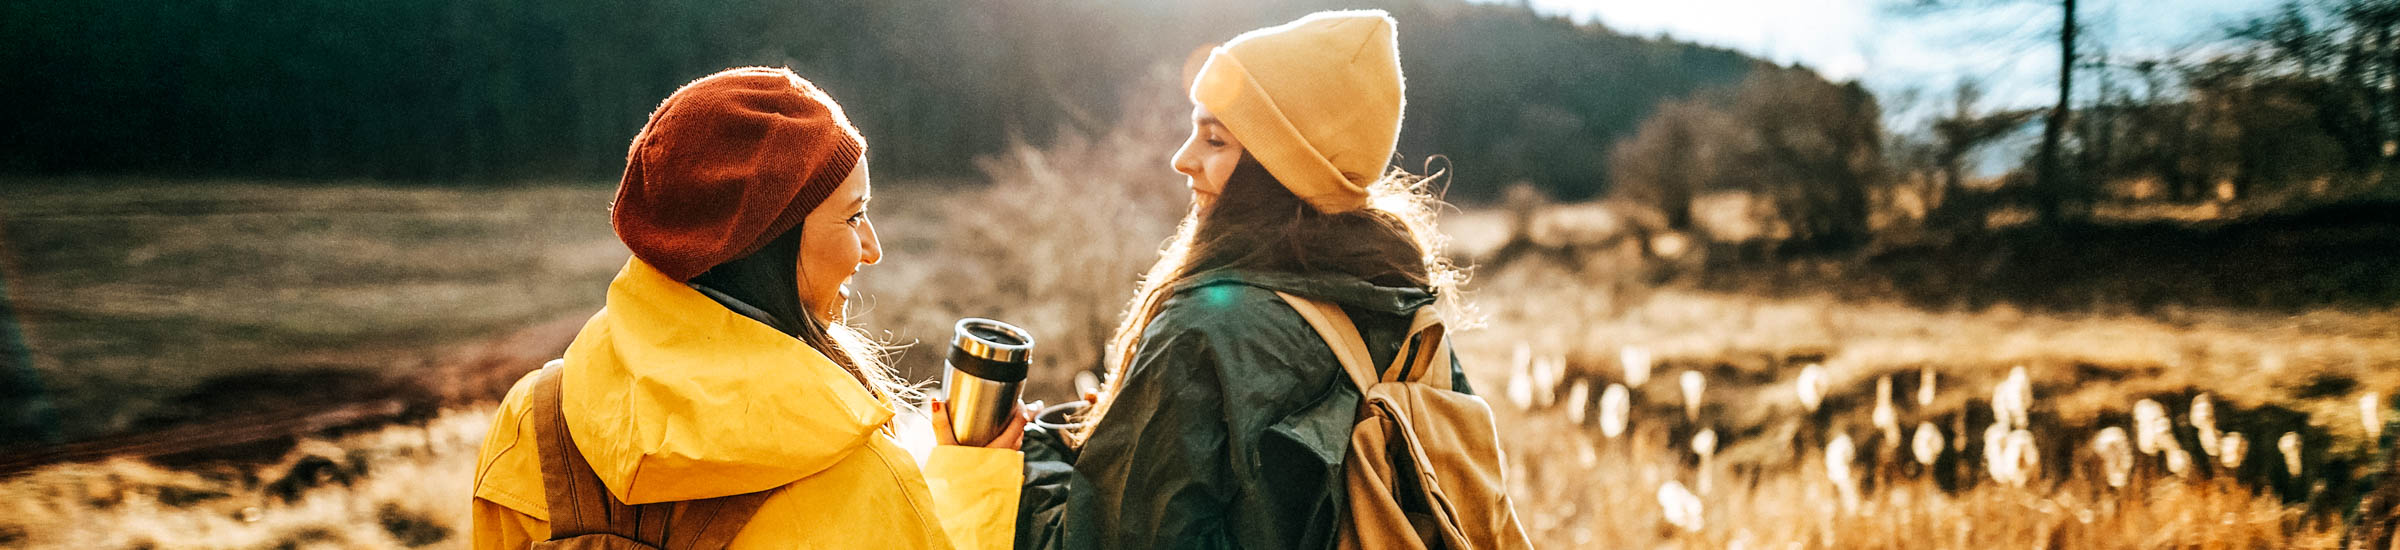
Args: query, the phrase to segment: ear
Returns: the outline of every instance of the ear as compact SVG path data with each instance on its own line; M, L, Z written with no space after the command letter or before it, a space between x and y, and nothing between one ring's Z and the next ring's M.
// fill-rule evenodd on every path
M1217 43L1208 43L1200 46L1189 53L1181 69L1181 81L1183 89L1187 91L1191 89L1200 70L1205 64L1218 45Z

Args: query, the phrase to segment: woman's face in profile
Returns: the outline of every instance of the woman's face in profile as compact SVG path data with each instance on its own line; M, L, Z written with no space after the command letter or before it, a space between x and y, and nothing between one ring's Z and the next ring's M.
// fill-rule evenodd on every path
M871 195L866 165L862 162L821 204L804 217L797 270L800 297L808 312L820 322L830 324L846 304L841 288L853 278L861 266L878 263L881 257L880 244L872 224L867 217L867 208Z
M1193 202L1203 209L1210 205L1222 192L1230 175L1239 163L1244 150L1240 142L1204 107L1196 106L1192 112L1193 132L1172 159L1173 167L1188 178L1187 185L1193 193Z

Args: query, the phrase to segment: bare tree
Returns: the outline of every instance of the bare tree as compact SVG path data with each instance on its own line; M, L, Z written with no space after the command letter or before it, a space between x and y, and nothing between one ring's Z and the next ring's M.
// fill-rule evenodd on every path
M2062 220L2066 209L2066 199L2073 194L2063 163L2062 143L2072 110L2071 102L2078 59L2078 0L1896 0L1895 11L1904 14L1915 15L1989 9L2031 3L2057 6L2060 17L2056 33L2059 56L2056 100L2044 122L2043 136L2036 155L2035 178L2032 191L2036 211L2045 223L2055 223Z

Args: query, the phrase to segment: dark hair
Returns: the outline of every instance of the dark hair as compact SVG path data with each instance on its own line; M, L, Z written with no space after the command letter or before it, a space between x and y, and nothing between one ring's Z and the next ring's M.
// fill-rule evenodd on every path
M1430 273L1425 251L1407 225L1397 215L1368 208L1333 214L1321 213L1280 183L1267 169L1244 152L1214 205L1199 216L1192 232L1190 249L1173 279L1216 269L1232 268L1291 273L1339 273L1386 286L1430 287Z
M1173 285L1200 273L1226 268L1293 273L1331 273L1347 275L1381 285L1426 288L1440 295L1451 295L1462 276L1439 256L1443 242L1431 224L1433 200L1424 183L1441 176L1419 177L1394 169L1369 186L1367 206L1331 215L1318 210L1293 193L1245 152L1214 202L1205 208L1196 205L1146 276L1109 344L1105 395L1084 414L1082 429L1066 434L1071 442L1079 446L1106 414L1146 326L1161 311Z
M804 223L778 236L756 252L715 266L690 280L691 284L708 288L764 312L770 318L760 320L781 332L797 339L826 356L895 407L910 406L902 398L914 393L882 362L882 347L840 319L828 324L811 312L799 295L797 271Z

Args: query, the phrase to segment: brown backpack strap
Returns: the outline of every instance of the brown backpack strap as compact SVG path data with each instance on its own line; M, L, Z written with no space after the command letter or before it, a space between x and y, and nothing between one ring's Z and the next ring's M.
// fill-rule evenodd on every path
M563 366L555 360L541 370L532 389L532 413L536 420L536 437L550 519L551 540L594 534L616 535L658 548L677 550L720 550L726 547L776 489L701 500L628 506L611 495L573 442L566 425L560 394Z
M1280 291L1275 292L1306 320L1332 350L1352 380L1362 391L1381 381L1399 381L1429 384L1441 389L1450 389L1449 341L1444 337L1443 325L1434 309L1430 306L1419 308L1414 314L1404 347L1394 356L1392 364L1378 373L1371 365L1371 355L1354 323L1338 305Z

